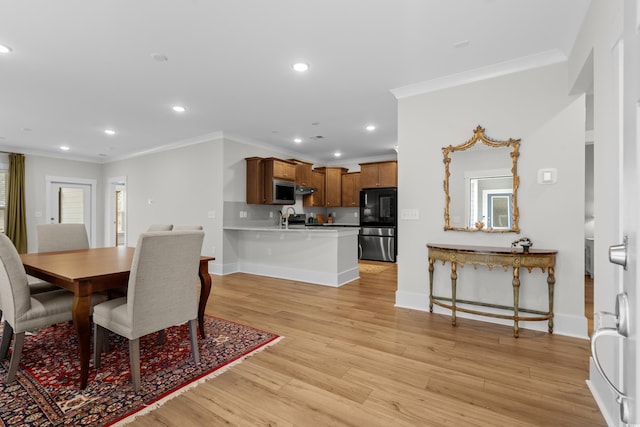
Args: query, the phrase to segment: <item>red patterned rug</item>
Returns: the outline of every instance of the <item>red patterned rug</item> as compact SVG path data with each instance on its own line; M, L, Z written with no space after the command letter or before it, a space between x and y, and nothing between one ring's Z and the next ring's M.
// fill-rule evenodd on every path
M4 426L48 426L71 425L109 426L130 421L136 416L154 409L191 386L219 374L233 364L275 343L280 339L278 335L210 316L205 316L207 339L199 339L201 364L195 364L191 355L187 324L167 329L164 344L158 344L156 333L141 338L141 371L142 387L138 393L134 392L130 382L128 341L111 333L110 351L102 356L100 370L91 366L87 388L81 391L78 387L79 362L76 337L72 326L66 323L46 328L26 337L20 368L13 383L6 384L7 358L0 368L0 424Z

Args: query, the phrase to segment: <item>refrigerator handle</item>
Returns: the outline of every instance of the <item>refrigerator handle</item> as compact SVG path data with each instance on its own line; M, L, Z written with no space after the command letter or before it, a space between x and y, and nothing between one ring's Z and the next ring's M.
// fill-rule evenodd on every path
M364 200L365 208L368 204L368 195L365 191L364 197L365 195Z

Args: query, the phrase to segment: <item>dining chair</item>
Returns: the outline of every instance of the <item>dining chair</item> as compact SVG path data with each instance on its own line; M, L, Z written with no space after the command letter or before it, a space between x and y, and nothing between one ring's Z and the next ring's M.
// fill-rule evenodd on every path
M170 231L174 228L172 224L153 224L151 225L150 225L147 231L148 232L166 231Z
M196 335L198 303L198 270L204 235L203 231L142 232L138 239L131 268L126 297L115 299L96 305L94 309L94 366L99 369L101 353L107 346L104 341L108 336L107 331L111 331L128 339L133 390L138 391L141 385L140 372L140 337L188 322L189 335L192 353L195 362L199 364L199 354Z
M4 317L4 325L2 339L0 346L0 362L6 358L13 337L13 349L5 383L13 381L18 369L20 359L24 345L25 332L63 322L72 320L72 305L74 296L71 292L61 289L33 294L30 289L24 267L13 243L5 234L0 233L0 304ZM93 302L104 301L99 296Z
M37 224L37 253L48 252L63 251L85 249L89 249L89 243L86 228L84 224L67 224L56 223L52 224Z
M173 231L184 231L193 230L197 231L199 230L203 230L203 226L199 225L174 225L173 227Z

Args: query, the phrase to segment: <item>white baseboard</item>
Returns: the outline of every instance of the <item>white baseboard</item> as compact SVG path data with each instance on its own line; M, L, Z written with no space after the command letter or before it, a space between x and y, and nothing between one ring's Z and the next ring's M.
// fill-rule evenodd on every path
M584 339L589 339L587 332L588 330L588 325L586 317L582 316L567 315L560 313L554 313L554 334L574 337ZM401 291L397 291L395 306L429 312L429 295L425 293L416 293ZM513 321L507 319L503 319L488 317L462 312L457 312L457 317L464 318L492 323L513 326ZM545 331L549 330L547 321L533 322L520 321L519 327L532 330ZM450 315L451 311L442 307L434 306L433 313L439 314ZM503 311L489 307L484 307L481 309L491 313L505 313Z

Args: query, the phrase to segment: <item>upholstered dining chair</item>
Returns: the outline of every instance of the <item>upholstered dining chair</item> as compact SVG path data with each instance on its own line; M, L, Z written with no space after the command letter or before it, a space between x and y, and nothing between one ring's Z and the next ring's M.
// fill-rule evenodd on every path
M203 226L199 225L174 225L173 227L173 231L183 231L194 230L198 231L199 230L203 230Z
M170 231L174 228L172 224L153 224L151 225L150 225L147 231L148 232L166 231Z
M48 252L63 251L85 249L89 249L89 243L86 228L84 224L37 224L37 253Z
M101 352L108 347L105 343L109 330L128 339L130 356L131 374L134 390L138 391L141 385L140 372L140 337L163 330L172 326L188 322L190 342L194 361L199 364L199 355L196 332L198 289L198 270L204 235L202 231L170 232L149 232L140 234L136 246L131 268L126 297L111 300L97 305L94 309L94 364L96 368L100 367Z
M6 383L12 382L18 369L24 343L25 331L31 330L72 320L72 313L73 293L61 289L33 294L30 290L25 270L15 247L9 238L4 234L0 233L0 304L4 317L4 325L2 339L0 346L0 362L6 358L12 339L14 343L6 379Z

